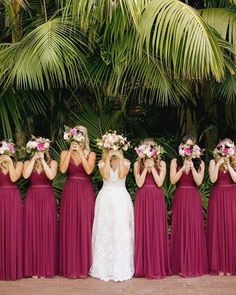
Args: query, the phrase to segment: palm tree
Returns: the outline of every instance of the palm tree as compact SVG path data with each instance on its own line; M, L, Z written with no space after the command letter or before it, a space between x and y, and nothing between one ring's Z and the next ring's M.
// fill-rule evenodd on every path
M24 90L41 91L48 97L48 91L68 89L73 94L86 87L98 103L100 96L118 101L124 106L129 98L136 103L143 102L178 105L189 92L186 81L195 80L199 81L209 78L219 81L225 77L225 67L232 73L234 68L230 58L233 53L232 47L207 24L196 10L187 4L176 0L149 0L129 1L121 0L117 1L99 0L73 1L69 0L59 1L48 1L44 0L28 5L26 1L8 1L1 1L2 21L4 32L0 46L0 81L2 97L7 91L14 95ZM5 126L4 133L10 134L13 128L9 125L11 113L4 121ZM56 102L58 98L49 96ZM15 103L20 104L19 99L15 99Z

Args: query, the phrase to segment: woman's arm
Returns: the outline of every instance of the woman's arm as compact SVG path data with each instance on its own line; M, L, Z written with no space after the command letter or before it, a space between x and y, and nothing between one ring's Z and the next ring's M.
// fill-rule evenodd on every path
M192 171L193 178L197 186L200 186L202 183L204 177L205 165L203 161L201 161L199 172L198 170L197 172L194 166L192 161L190 161L190 167Z
M35 163L37 155L36 153L31 159L31 160L24 162L23 173L22 173L24 178L26 179L29 178L34 168Z
M60 166L59 166L61 173L65 173L66 172L68 168L71 155L72 150L70 149L67 151L63 151L61 152L60 161Z
M145 166L141 174L140 173L140 169L139 164L140 163L136 162L134 164L134 175L137 186L140 188L142 187L145 181L146 176L147 172L147 170Z
M123 157L123 153L122 156L120 158L118 173L119 178L122 179L128 175L130 167L130 162L126 159Z
M96 154L94 152L90 152L89 155L88 160L85 156L82 150L80 149L78 150L81 160L82 164L87 174L89 175L93 172L95 165L96 158Z
M152 174L156 184L157 184L158 187L161 187L162 186L165 179L166 173L166 163L163 161L161 161L160 164L160 173L158 174L155 167L153 166L151 169Z
M99 162L99 167L100 165L99 169L100 173L103 178L103 179L108 180L110 176L110 157L108 156L105 160L104 162L103 160Z
M12 160L9 156L4 156L4 159L5 157L7 164L8 162L9 176L11 181L14 182L15 182L21 177L23 168L23 163L21 162L17 162L15 167Z
M186 169L186 165L184 164L177 172L177 159L172 159L170 167L170 180L171 184L175 185L179 180L182 175L183 171Z
M41 157L41 162L45 173L48 178L48 179L52 180L56 177L58 165L56 161L51 161L51 165L49 166L43 157L42 159Z
M209 167L209 174L210 180L213 184L214 183L216 182L218 178L218 174L220 165L224 163L224 159L222 157L217 163L213 158L210 162Z
M231 178L233 181L234 182L236 183L236 172L230 164L229 160L228 158L226 162L228 170L230 174Z

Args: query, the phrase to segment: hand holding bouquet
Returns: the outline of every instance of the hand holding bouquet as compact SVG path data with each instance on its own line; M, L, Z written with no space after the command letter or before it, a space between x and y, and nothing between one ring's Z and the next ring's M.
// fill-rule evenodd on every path
M227 139L221 141L214 150L213 153L222 157L228 157L232 156L236 154L236 148L234 144L231 140Z
M40 153L39 154L43 153L47 151L49 151L48 150L50 146L50 140L46 138L41 137L37 137L37 138L33 135L31 135L31 140L27 142L26 147L26 152L32 154Z
M200 158L201 155L203 155L203 150L197 145L196 144L194 145L185 144L181 143L178 150L179 150L179 154L183 159L190 160L197 158Z
M77 126L72 128L65 126L64 136L64 140L67 142L72 143L70 142L75 141L80 144L85 142L85 137L83 133Z

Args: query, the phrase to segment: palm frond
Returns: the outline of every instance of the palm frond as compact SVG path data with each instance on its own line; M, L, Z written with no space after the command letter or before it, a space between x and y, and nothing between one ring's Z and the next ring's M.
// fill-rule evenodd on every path
M214 34L196 10L182 2L177 0L153 0L148 3L145 8L142 15L142 25L143 29L140 36L140 48L145 47L147 52L159 57L161 64L171 70L180 77L191 79L200 79L208 77L212 74L217 80L221 80L224 76L224 63L222 50L217 42Z
M224 8L210 8L206 9L200 10L200 12L203 18L207 23L207 24L215 29L220 35L223 39L228 41L228 42L234 46L235 50L236 50L236 12L233 12Z
M7 48L5 43L0 45L0 80L3 82L6 78L5 85L11 84L15 82L17 88L42 89L56 87L68 86L69 84L76 85L88 74L86 65L85 52L86 46L83 35L74 29L70 23L65 23L58 18L49 21L41 25L28 34L20 41L13 44L8 44Z

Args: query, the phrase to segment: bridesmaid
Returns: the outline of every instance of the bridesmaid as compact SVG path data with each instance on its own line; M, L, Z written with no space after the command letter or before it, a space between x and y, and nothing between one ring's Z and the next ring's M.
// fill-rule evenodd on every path
M208 252L210 273L222 275L236 275L236 249L235 251L236 242L236 166L235 148L233 142L229 139L225 139L219 143L214 151L214 158L210 162L209 169L210 181L214 184L211 192L208 209L208 232L207 236Z
M39 138L35 138L27 143L27 147L32 155L31 160L24 162L23 177L30 180L30 185L26 193L24 212L24 277L43 278L51 278L57 274L57 256L58 252L57 245L57 207L54 193L51 182L55 177L57 173L57 162L52 160L48 152L49 144L49 139Z
M169 274L168 234L167 219L167 213L164 194L161 187L163 184L166 174L166 163L160 159L158 152L161 148L156 146L153 139L146 139L139 148L135 148L138 155L140 150L146 147L154 155L150 158L138 158L134 165L134 174L136 183L139 188L136 194L135 205L135 277L144 277L152 279L156 279L163 278Z
M92 172L95 166L95 162L96 156L94 152L90 152L89 141L86 128L82 126L79 126L72 129L64 134L64 139L70 142L69 150L61 151L60 170L63 173L67 172L68 177L62 194L60 223L59 258L59 274L64 277L71 278L86 278L91 265L91 244L92 226L94 215L94 202L95 200L93 187L89 176Z
M181 157L183 150L179 150L181 155L178 158L171 161L170 172L170 180L172 184L176 184L176 190L174 195L172 211L172 229L170 243L170 255L171 269L173 273L177 273L184 277L189 277L200 276L208 272L206 243L205 238L203 218L201 197L197 188L202 183L204 175L204 163L200 158L200 156L192 159L191 161L189 157ZM195 143L195 139L191 136L185 136L182 141L182 146L184 146L187 154L190 155L195 148L200 149Z
M16 182L21 176L23 167L23 163L16 161L13 156L14 152L14 145L5 141L1 141L0 152L8 150L8 154L2 155L0 157L0 280L15 280L23 277L22 264L22 241L23 243L22 234L22 230L23 208L20 194Z

